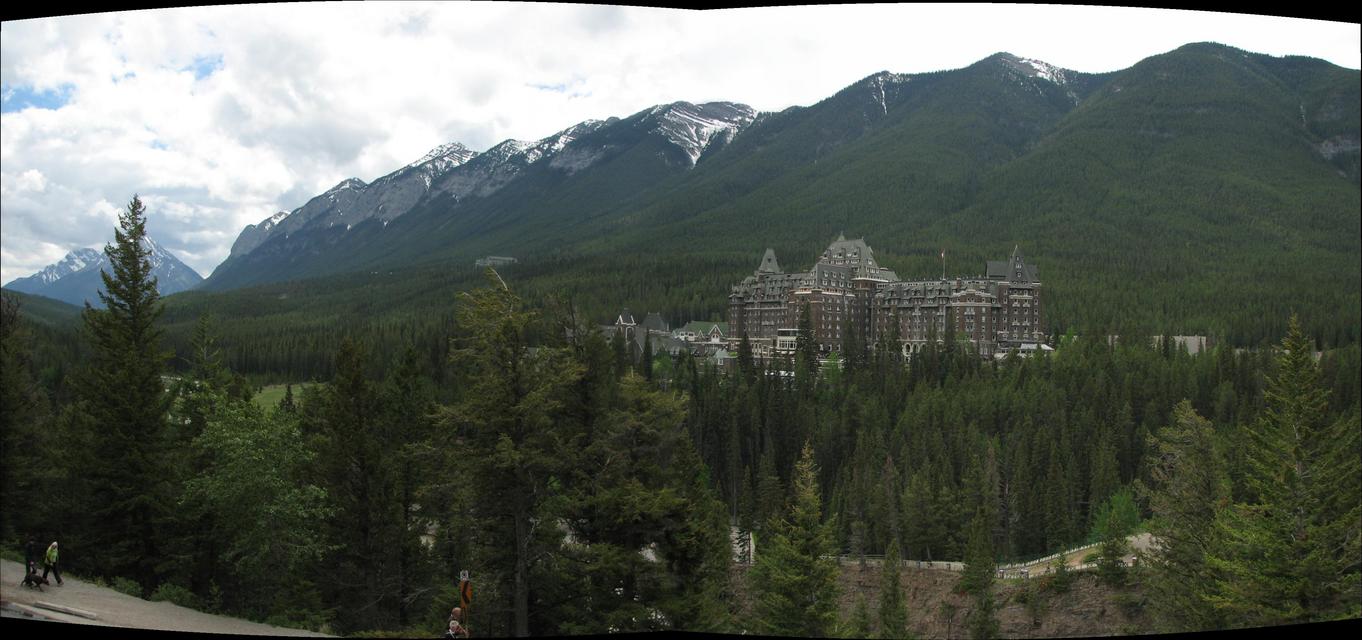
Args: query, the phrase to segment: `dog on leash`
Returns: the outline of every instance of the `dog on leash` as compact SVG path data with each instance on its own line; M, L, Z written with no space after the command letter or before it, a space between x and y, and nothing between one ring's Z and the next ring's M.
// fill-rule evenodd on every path
M36 589L42 592L42 585L50 585L49 581L38 573L34 567L29 567L29 570L26 574L21 584L26 587Z

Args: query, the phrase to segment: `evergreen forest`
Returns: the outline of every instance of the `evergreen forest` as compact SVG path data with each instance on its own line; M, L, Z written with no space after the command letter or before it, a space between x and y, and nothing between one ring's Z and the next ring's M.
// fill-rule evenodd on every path
M731 369L660 352L638 360L597 326L605 295L590 302L536 267L389 282L398 302L384 305L359 293L387 273L324 282L276 284L248 295L190 294L162 302L149 278L143 205L135 197L119 219L102 308L70 313L6 291L0 327L3 542L15 548L31 536L61 540L63 569L146 597L261 621L344 634L431 636L446 628L460 570L470 572L474 595L464 621L476 637L679 630L795 636L904 637L917 612L904 606L896 572L887 573L874 620L864 599L848 617L837 610L839 556L883 555L889 567L909 561L964 561L959 589L975 598L967 626L971 637L994 637L995 567L1101 541L1101 579L1141 589L1168 632L1362 618L1362 356L1354 334L1318 335L1330 320L1257 309L1264 332L1254 345L1224 341L1194 356L1149 332L1065 332L1052 354L985 361L951 334L913 358L851 336L835 358L819 361L806 334L788 363L761 363L744 340ZM704 295L729 281L701 278L673 288L644 261L614 295L673 300L671 314L700 314ZM1159 543L1135 568L1121 564L1127 534L1149 532ZM273 324L238 325L235 305L268 305ZM264 379L291 383L281 401L263 406L252 397Z

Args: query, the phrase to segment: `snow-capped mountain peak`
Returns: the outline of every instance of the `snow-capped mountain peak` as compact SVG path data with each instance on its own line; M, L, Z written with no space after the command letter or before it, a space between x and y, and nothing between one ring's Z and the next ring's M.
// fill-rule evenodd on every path
M1018 61L1024 65L1030 67L1032 77L1038 77L1060 85L1066 84L1067 80L1065 70L1041 61L1027 58L1022 58Z
M48 266L32 276L38 282L44 285L50 284L68 275L82 271L92 267L98 267L104 258L103 252L93 248L79 248L68 253L58 262Z
M406 166L413 168L431 164L436 173L442 173L462 164L475 157L479 154L470 150L460 143L456 142L450 142L436 147L416 161Z
M364 181L357 178L352 177L344 180L325 192L326 195L335 194L342 191L349 190L363 190L367 185Z
M88 301L97 306L102 305L97 293L104 287L100 271L112 271L107 255L101 250L92 248L80 248L70 252L60 261L46 267L34 275L12 281L5 286L17 291L50 297L78 305ZM191 288L203 279L153 239L143 236L143 248L149 252L148 260L160 294L166 295Z
M534 143L520 140L509 139L494 146L483 154L499 162L503 162L515 156L522 154L527 149L531 147Z
M686 102L678 102L667 105L660 105L650 110L649 117L657 121L653 131L661 134L687 154L693 166L713 140L729 138L754 120L757 114L750 106L728 102L716 102L697 105Z
M1021 57L1008 53L1000 53L988 59L1000 61L1008 67L1026 77L1042 79L1058 85L1065 85L1068 81L1068 71L1040 60Z

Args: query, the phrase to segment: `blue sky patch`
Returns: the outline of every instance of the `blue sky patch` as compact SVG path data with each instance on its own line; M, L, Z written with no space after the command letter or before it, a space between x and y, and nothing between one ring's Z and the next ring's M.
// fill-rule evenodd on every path
M219 54L203 56L196 57L190 65L181 69L181 71L192 71L196 81L201 80L211 75L215 72L223 68L223 57Z
M569 82L550 84L526 83L528 87L542 91L546 91L563 94L570 98L587 97L591 95L591 91L580 91L575 88L584 84L584 80L579 78Z
M67 83L53 89L39 91L30 85L12 85L8 84L0 85L0 112L5 113L15 112L28 108L34 108L56 110L69 103L75 85Z

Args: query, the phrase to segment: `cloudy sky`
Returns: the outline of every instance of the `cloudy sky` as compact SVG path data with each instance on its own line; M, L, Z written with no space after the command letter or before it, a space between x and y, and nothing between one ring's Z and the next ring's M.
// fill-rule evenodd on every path
M963 67L1000 50L1088 73L1117 70L1190 42L1214 41L1270 55L1305 54L1357 70L1362 48L1359 24L1171 10L1019 6L831 6L694 11L585 5L339 3L169 9L10 21L0 25L0 283L31 274L79 247L100 247L111 239L118 212L136 192L149 205L149 234L206 277L225 258L240 229L282 210L292 210L348 176L370 181L418 158L441 142L458 141L479 152L505 139L540 139L583 120L622 116L665 102L731 100L769 111L813 103L876 71L911 73Z

